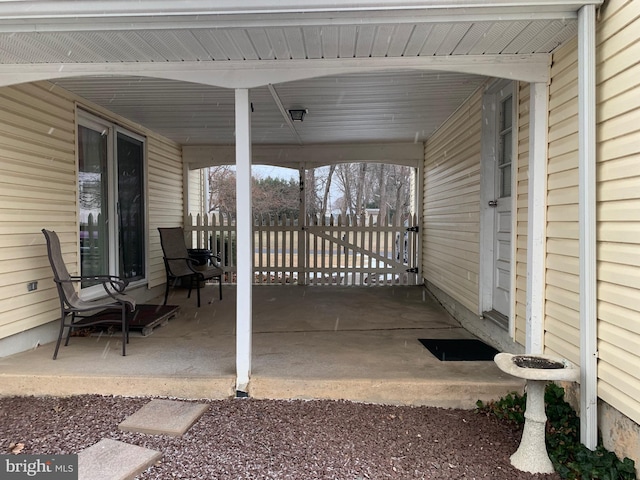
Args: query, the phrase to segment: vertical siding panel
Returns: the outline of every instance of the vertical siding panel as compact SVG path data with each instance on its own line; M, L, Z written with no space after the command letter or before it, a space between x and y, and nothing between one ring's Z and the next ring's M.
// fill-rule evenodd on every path
M516 244L514 268L516 272L515 311L515 327L514 338L517 343L524 345L526 341L526 317L527 253L528 209L528 178L529 156L529 132L530 88L528 83L518 83L518 94L519 106L518 110L517 155L516 210L516 227L515 240Z
M481 88L471 96L425 145L424 197L423 206L424 216L423 261L425 278L473 312L479 313L479 226L482 93Z
M615 0L606 4L602 9L597 35L597 172L598 308L598 348L600 352L598 393L601 398L640 424L640 374L636 366L640 363L640 255L640 220L638 213L640 202L640 96L640 9L640 2Z

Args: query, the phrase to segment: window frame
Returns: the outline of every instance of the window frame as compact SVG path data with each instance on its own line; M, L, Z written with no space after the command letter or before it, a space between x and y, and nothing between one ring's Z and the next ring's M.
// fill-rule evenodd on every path
M147 138L143 135L133 131L106 118L94 114L78 107L77 117L76 140L76 164L77 178L76 185L78 206L77 210L78 216L77 224L78 238L78 272L82 274L82 265L79 234L81 222L80 215L80 204L79 173L80 165L79 136L80 126L97 131L107 132L108 137L107 146L107 177L108 185L106 190L108 198L107 210L109 219L117 219L119 214L118 209L117 147L118 135L122 134L135 140L141 142L142 170L141 194L143 199L143 219L142 232L144 236L143 242L144 274L142 278L130 281L129 288L147 284L149 272L148 251L148 199L146 186L148 181L147 148ZM108 228L109 243L108 250L108 274L119 276L120 272L118 242L118 221L109 221ZM79 294L82 299L89 299L103 297L105 293L101 285L80 288Z

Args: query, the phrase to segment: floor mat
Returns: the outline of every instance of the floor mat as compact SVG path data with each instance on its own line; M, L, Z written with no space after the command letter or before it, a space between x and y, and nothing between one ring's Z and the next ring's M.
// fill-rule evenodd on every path
M127 312L130 330L135 331L141 331L143 336L149 335L155 327L162 325L171 318L176 315L180 307L172 305L160 305L142 304L136 306L135 312ZM120 310L105 310L89 317L78 324L82 325L83 322L88 323L103 322L104 326L108 326L114 328L120 326ZM96 325L97 330L101 328L101 325Z
M494 357L499 351L477 339L419 339L420 342L437 358L441 361L493 361Z

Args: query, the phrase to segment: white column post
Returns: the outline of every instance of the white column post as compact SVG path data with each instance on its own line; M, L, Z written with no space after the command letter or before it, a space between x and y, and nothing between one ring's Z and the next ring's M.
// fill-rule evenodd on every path
M297 248L298 248L297 260L298 272L298 285L307 285L307 231L305 230L307 217L306 198L306 192L307 188L306 183L306 170L302 163L299 167L300 193L299 203L298 236Z
M529 165L528 210L527 272L526 333L526 352L534 354L543 353L544 343L544 311L546 232L547 147L548 111L548 86L544 83L531 83L530 89Z
M578 24L578 90L579 160L579 186L580 298L580 400L581 442L588 448L595 449L597 445L597 337L596 244L596 101L595 47L596 43L595 33L596 25L594 4L579 9Z
M235 129L236 151L236 213L237 267L236 355L236 368L237 372L236 391L247 392L251 371L252 337L252 266L253 262L252 239L251 164L251 108L248 89L235 89Z

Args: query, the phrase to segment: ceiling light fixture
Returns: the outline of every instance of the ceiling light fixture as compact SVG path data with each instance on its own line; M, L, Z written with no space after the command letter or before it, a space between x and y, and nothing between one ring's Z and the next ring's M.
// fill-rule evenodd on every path
M308 112L308 109L301 108L297 108L295 109L289 109L288 112L290 117L293 122L298 121L302 122L305 116Z

